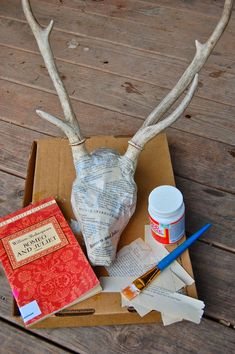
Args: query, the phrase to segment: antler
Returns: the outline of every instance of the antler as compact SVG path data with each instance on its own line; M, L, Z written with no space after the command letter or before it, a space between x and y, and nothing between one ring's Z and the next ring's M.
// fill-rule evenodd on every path
M85 140L82 135L80 129L79 124L77 120L74 112L71 105L70 99L68 95L61 79L59 75L58 70L55 63L50 45L49 38L51 31L53 27L53 19L46 28L41 27L37 21L34 17L28 0L22 0L22 5L25 16L29 24L37 42L40 51L45 63L45 65L52 80L55 88L59 97L60 102L64 113L65 121L59 119L46 112L40 110L36 110L37 114L41 117L56 125L61 129L62 129L67 136L71 145L80 145L80 153L84 154L88 153L86 149L84 144Z
M125 156L134 161L136 161L145 144L156 135L176 121L181 115L190 102L196 90L198 81L197 74L203 66L225 29L229 21L231 15L233 4L233 0L225 0L223 12L221 17L215 29L207 41L202 44L199 41L195 40L196 50L194 58L183 74L180 79L174 87L153 111L149 115L141 127L129 142L129 145ZM157 124L156 124L171 107L174 103L181 95L191 82L193 79L193 82L186 96L179 106L174 112Z

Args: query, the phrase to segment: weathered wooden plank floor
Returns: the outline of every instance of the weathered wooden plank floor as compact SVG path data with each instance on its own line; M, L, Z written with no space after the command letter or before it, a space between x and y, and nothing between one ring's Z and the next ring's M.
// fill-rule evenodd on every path
M211 221L215 227L190 250L199 296L206 304L205 316L199 326L185 322L167 327L157 325L109 326L105 327L47 330L26 330L15 323L11 316L12 299L10 289L0 267L0 353L107 353L234 353L235 335L235 279L233 270L235 245L235 174L234 170L235 154L235 15L234 10L229 26L200 75L199 89L191 104L179 121L167 130L170 149L177 184L184 194L187 208L187 232L192 232L207 221ZM194 54L194 39L206 40L220 16L223 1L201 0L195 1L169 0L33 0L32 4L38 20L46 25L51 17L55 19L55 26L52 36L52 45L60 72L70 95L83 132L86 136L106 134L119 135L130 135L135 132L151 109L169 90L180 76ZM35 108L41 107L50 112L61 115L59 103L32 35L23 15L20 0L0 0L0 167L0 216L21 208L29 149L33 140L47 136L62 135L57 128L39 119L35 113Z

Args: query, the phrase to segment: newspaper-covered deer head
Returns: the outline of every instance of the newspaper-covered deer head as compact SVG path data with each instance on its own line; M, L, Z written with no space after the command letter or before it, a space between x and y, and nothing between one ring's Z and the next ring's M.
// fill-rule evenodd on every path
M109 266L115 257L118 242L121 234L135 210L137 190L134 180L134 175L139 154L147 142L173 123L179 118L192 99L198 84L198 73L206 61L227 25L232 10L233 0L226 0L221 18L207 42L202 44L196 41L196 52L192 61L175 86L152 112L148 116L141 127L129 142L126 153L121 157L117 151L103 148L90 152L86 149L85 138L81 135L80 127L72 108L70 100L57 69L50 46L49 38L53 25L53 21L45 28L41 27L33 16L28 0L22 0L22 4L25 15L35 37L40 51L59 98L63 110L65 121L37 109L37 115L60 127L67 136L71 146L76 174L76 178L72 185L71 202L75 216L79 223L86 245L88 256L92 264ZM188 87L185 97L175 110L163 119L162 118Z

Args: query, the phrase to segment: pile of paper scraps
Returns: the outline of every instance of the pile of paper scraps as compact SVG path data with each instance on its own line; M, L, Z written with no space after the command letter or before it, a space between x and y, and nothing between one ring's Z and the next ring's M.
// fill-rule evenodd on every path
M164 325L168 325L185 319L198 324L203 314L204 302L185 295L185 287L192 284L194 280L177 261L175 261L166 269L145 289L137 297L129 301L121 294L121 306L134 307L138 314L142 317L154 310L161 312L162 320ZM100 281L104 292L119 292L131 283L135 279L151 268L164 257L169 253L164 246L153 239L149 226L145 226L145 243L140 237L127 246L123 247L118 253L115 261L111 266L106 268L110 277L101 277Z

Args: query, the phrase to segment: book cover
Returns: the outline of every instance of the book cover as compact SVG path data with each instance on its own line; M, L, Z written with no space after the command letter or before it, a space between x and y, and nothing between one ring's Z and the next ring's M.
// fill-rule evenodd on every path
M101 291L99 281L65 219L54 198L47 198L47 199L29 206L5 217L0 220L0 260L2 263L25 325L28 326L64 308L74 304L96 294Z

